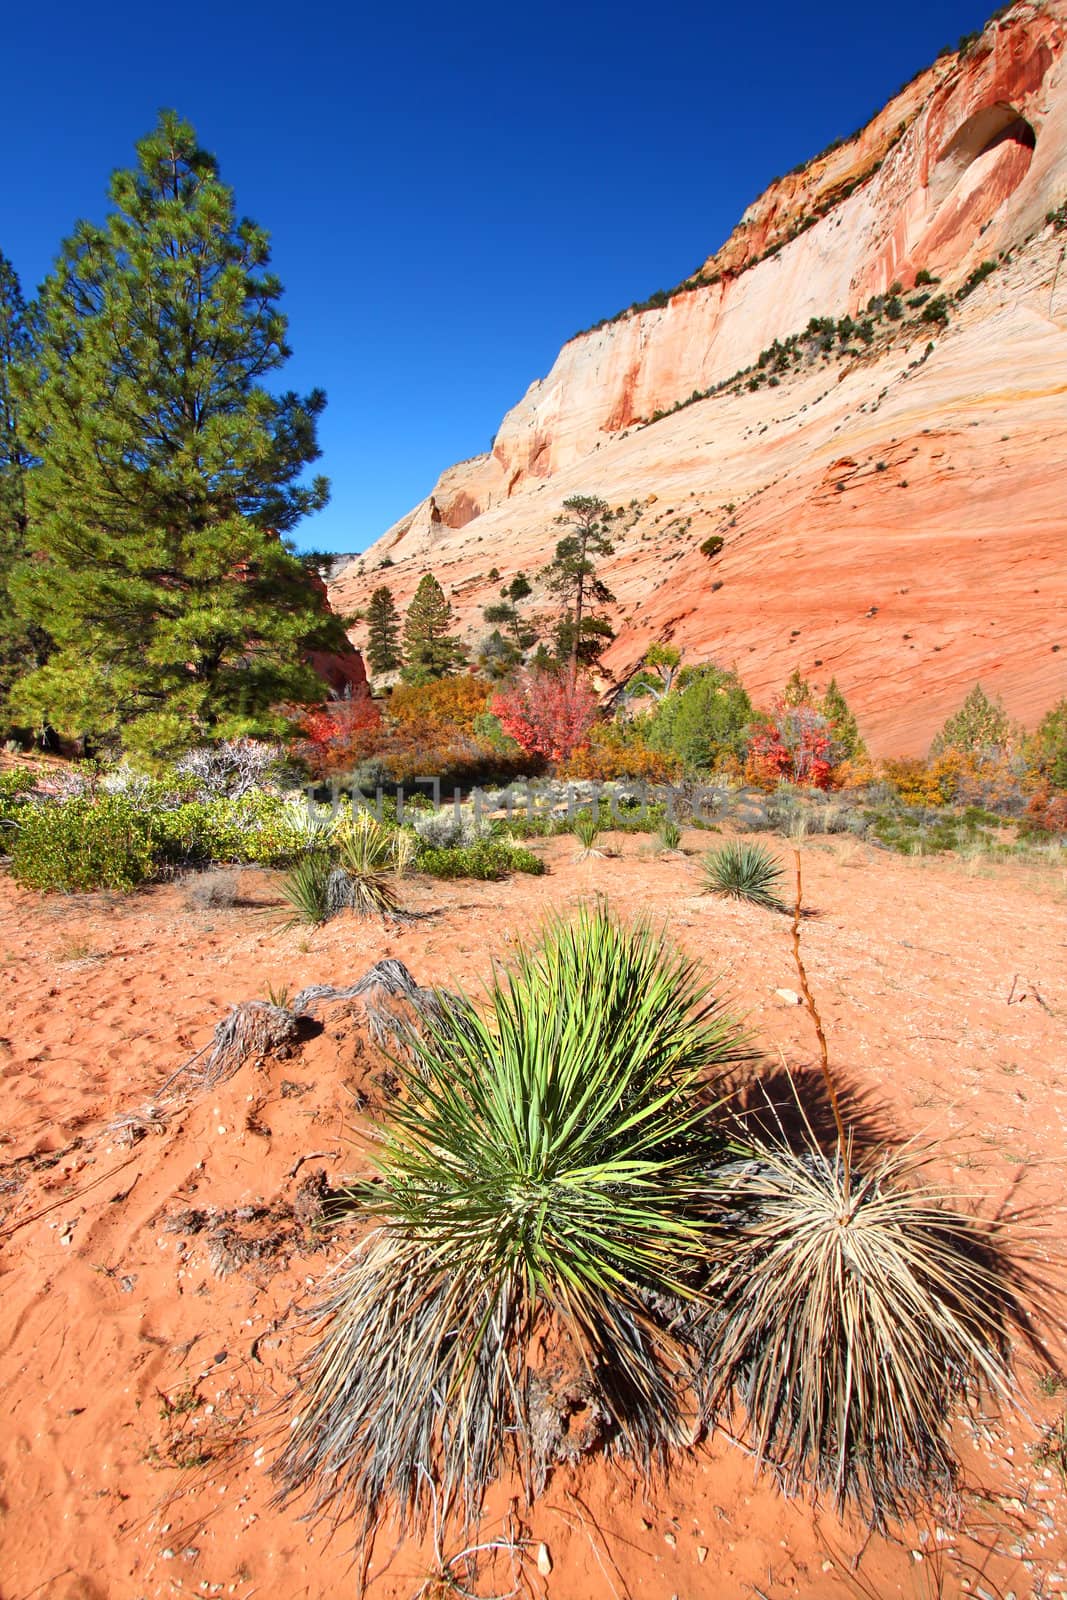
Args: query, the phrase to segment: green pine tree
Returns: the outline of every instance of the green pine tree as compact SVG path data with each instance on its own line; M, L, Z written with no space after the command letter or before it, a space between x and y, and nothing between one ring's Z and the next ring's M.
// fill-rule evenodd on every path
M556 521L570 530L557 544L554 559L541 573L549 589L562 603L562 614L556 628L557 657L568 663L572 678L576 675L579 664L589 665L595 662L614 636L609 622L592 608L612 603L614 596L596 573L597 558L613 554L614 547L607 536L609 507L598 497L578 495L564 500L564 514Z
M434 574L427 573L421 579L406 614L403 637L405 665L403 675L405 682L419 683L447 676L463 664L465 653L458 639L449 633L454 618L451 606Z
M932 743L931 753L936 755L949 750L956 750L966 754L978 754L1007 747L1012 741L1012 730L1010 720L999 699L991 700L977 682L965 699L960 709L948 719Z
M367 652L371 672L376 676L391 672L400 667L402 660L400 645L400 620L391 589L386 586L379 586L373 591L367 607L366 618L368 627Z
M835 744L840 747L843 757L850 760L862 759L868 754L859 729L857 721L847 704L844 696L836 683L836 678L832 678L818 708L829 724Z
M47 655L48 638L37 622L17 616L9 584L16 566L26 557L29 546L29 514L26 482L33 462L25 443L19 377L32 361L33 342L30 321L17 276L10 262L0 252L0 727L12 731L7 708L7 694L16 680L42 663Z
M154 131L137 145L137 167L114 174L109 188L113 209L103 226L80 222L41 292L36 369L27 410L31 446L42 464L30 474L31 555L12 582L22 616L43 619L58 646L47 664L17 685L13 699L24 715L71 735L116 736L131 751L159 758L206 739L281 731L280 702L315 700L322 691L302 652L340 647L342 631L284 539L301 517L327 501L327 480L297 481L317 456L316 423L325 395L270 394L262 381L289 357L279 281L269 270L268 236L256 224L236 217L232 193L188 124L166 111Z

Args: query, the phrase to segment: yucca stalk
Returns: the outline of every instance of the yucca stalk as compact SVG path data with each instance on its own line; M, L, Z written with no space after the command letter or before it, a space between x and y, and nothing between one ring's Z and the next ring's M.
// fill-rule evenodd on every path
M713 1385L712 1416L740 1401L759 1460L775 1464L786 1487L828 1492L840 1508L851 1502L873 1527L954 1491L957 1467L949 1432L953 1411L985 1390L1005 1395L1010 1391L1007 1327L1018 1316L1011 1272L1004 1264L996 1225L959 1211L946 1196L920 1182L916 1163L907 1153L883 1154L871 1170L847 1173L839 1156L821 1153L813 1140L799 1151L774 1142L751 1146L722 1195L724 1218L712 1280L707 1357Z
M723 897L743 900L764 908L780 911L787 910L778 893L784 869L765 845L735 839L705 857L705 890Z
M381 1180L359 1196L381 1223L368 1245L345 1263L322 1310L318 1341L300 1385L300 1414L278 1467L285 1494L310 1485L319 1509L335 1499L362 1511L365 1532L390 1502L404 1524L424 1524L430 1484L447 1515L475 1520L488 1482L511 1466L535 1492L551 1459L534 1411L545 1384L541 1334L610 1420L608 1443L648 1469L690 1431L694 1409L684 1310L699 1301L697 1264L707 1253L711 1209L705 1172L722 1146L706 1104L709 1074L741 1052L739 1030L691 964L645 924L625 928L602 907L582 911L572 925L551 922L538 949L521 951L513 971L496 974L482 1006L451 1002L413 1045L414 1061L395 1064L403 1086L377 1162Z

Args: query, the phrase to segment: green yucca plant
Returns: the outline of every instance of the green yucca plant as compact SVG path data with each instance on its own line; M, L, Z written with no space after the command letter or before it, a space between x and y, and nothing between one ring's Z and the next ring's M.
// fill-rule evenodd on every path
M413 1061L395 1063L403 1088L377 1162L381 1179L358 1196L381 1223L366 1246L345 1263L320 1311L319 1339L299 1384L299 1414L277 1467L284 1495L310 1487L319 1510L337 1497L362 1511L367 1531L390 1502L403 1523L424 1524L432 1494L445 1515L475 1519L487 1484L505 1468L516 1468L533 1492L553 1459L537 1414L550 1380L537 1353L542 1335L586 1386L607 1430L606 1443L648 1468L690 1432L694 1410L685 1307L699 1301L696 1264L706 1252L711 1209L705 1172L722 1146L705 1098L709 1072L740 1054L739 1030L691 964L646 924L622 927L600 906L548 927L540 944L492 981L483 1006L451 1001L413 1044Z
M670 818L666 818L661 823L658 830L658 835L661 847L666 851L677 851L681 842L681 830L677 822Z
M316 926L326 921L331 914L330 886L333 869L329 856L323 851L313 851L300 857L288 870L282 880L281 891L292 912L286 924L287 928L299 923Z
M734 839L705 857L705 891L725 897L739 899L765 908L782 911L786 909L778 893L783 874L782 866L764 844Z
M399 904L395 878L400 860L397 841L398 831L380 822L366 809L360 809L354 815L346 816L334 831L334 843L337 850L340 866L331 883L332 910L351 908L361 915L394 912Z
M574 817L571 826L571 831L583 848L579 853L579 859L595 856L600 856L604 853L596 848L602 831L598 812L582 810Z
M805 1487L831 1494L839 1508L851 1502L874 1527L953 1490L957 1468L948 1430L955 1405L987 1390L1009 1392L1007 1326L1017 1315L1011 1275L1003 1263L995 1225L961 1212L917 1179L916 1164L907 1152L883 1153L869 1171L846 1171L844 1162L819 1150L813 1138L799 1151L777 1141L751 1146L720 1194L725 1214L709 1291L707 1360L712 1382L711 1414L742 1405L759 1460L773 1463L787 1490Z

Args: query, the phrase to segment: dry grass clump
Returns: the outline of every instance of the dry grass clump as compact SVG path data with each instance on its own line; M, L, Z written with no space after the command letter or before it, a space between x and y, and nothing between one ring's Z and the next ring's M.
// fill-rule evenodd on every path
M1017 1307L1000 1258L999 1229L950 1205L944 1196L920 1183L908 1153L882 1154L870 1170L847 1173L841 1161L822 1152L813 1141L798 1150L773 1141L755 1145L720 1195L724 1217L711 1276L708 1352L713 1415L741 1405L758 1459L774 1465L788 1491L804 1486L830 1494L839 1507L851 1503L875 1527L914 1508L917 1501L952 1496L957 1473L949 1429L957 1403L975 1400L983 1392L1010 1393L1007 1329Z
M239 881L237 872L225 869L207 871L191 875L186 881L184 887L184 899L188 910L230 909L237 903L239 891Z

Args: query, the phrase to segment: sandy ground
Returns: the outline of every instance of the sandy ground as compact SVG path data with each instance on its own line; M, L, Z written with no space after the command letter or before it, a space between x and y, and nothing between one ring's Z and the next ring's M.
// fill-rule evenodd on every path
M275 882L267 872L242 872L239 904L221 911L193 908L181 883L129 897L39 898L0 880L0 1358L6 1426L0 1431L0 1600L120 1600L213 1593L268 1600L318 1600L358 1592L348 1538L271 1505L270 1427L302 1343L292 1314L344 1247L344 1237L310 1229L303 1205L319 1172L332 1184L364 1164L360 1135L381 1096L358 1033L341 1017L287 1060L250 1065L213 1091L184 1093L169 1118L130 1147L108 1125L147 1103L235 1002L314 982L349 983L385 954L401 957L420 982L477 985L542 916L601 890L619 910L642 907L667 920L678 942L719 974L770 1061L811 1067L815 1044L805 1011L775 994L796 987L786 919L701 897L698 854L655 855L644 837L616 837L618 856L575 863L573 840L542 844L550 874L498 884L409 884L408 904L434 915L399 929L341 918L318 932L280 931ZM867 1110L896 1134L937 1140L944 1174L961 1193L1022 1211L1048 1278L1058 1275L1067 1103L1067 872L1058 866L901 859L852 841L807 841L805 952L836 1065ZM523 1555L490 1554L470 1588L485 1596L513 1590L515 1561L528 1594L590 1600L962 1595L1049 1596L1067 1588L1064 1481L1032 1456L1041 1428L1063 1415L1063 1396L1047 1395L1047 1363L1021 1354L1019 1410L960 1439L972 1495L962 1529L935 1522L871 1541L827 1510L785 1500L737 1446L719 1434L652 1493L599 1463L557 1473L542 1500L527 1509L499 1486L484 1538L522 1537ZM429 1593L436 1552L381 1536L369 1572L370 1594L393 1600Z

